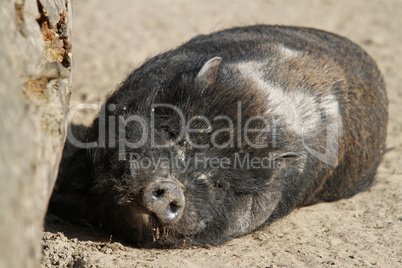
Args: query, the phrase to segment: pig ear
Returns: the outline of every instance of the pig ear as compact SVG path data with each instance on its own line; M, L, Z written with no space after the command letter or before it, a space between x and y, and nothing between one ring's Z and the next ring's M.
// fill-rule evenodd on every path
M223 58L219 57L214 57L207 61L203 66L197 75L196 80L198 82L200 82L207 86L215 83L216 79L217 72L219 65Z

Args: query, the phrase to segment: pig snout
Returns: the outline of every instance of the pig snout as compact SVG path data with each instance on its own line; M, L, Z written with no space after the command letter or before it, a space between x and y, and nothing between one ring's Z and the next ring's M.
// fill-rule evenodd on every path
M174 182L170 181L159 181L150 184L145 188L144 195L144 200L145 206L149 211L154 213L161 223L165 225L170 225L176 223L181 217L184 209L185 201L184 195L182 190L179 185Z

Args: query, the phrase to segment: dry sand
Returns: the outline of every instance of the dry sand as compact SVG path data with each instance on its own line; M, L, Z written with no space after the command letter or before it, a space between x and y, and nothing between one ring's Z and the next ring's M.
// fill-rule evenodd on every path
M402 117L402 63L401 59L402 39L402 1L398 0L331 0L319 1L233 0L229 1L213 0L196 1L182 0L115 1L77 0L73 2L74 25L73 48L75 64L74 85L71 105L102 102L106 93L114 90L130 71L155 54L175 47L195 35L234 26L262 23L267 24L282 24L308 26L328 30L347 37L359 44L373 56L385 76L390 102L390 116L387 145L392 150L388 152L378 171L376 183L367 191L349 199L331 203L325 203L299 209L279 221L252 234L233 240L222 246L207 248L193 248L176 250L136 249L118 242L100 230L92 230L88 227L73 225L51 217L47 222L43 238L44 256L43 267L231 267L235 266L248 267L402 267ZM90 121L91 113L81 115L86 121Z

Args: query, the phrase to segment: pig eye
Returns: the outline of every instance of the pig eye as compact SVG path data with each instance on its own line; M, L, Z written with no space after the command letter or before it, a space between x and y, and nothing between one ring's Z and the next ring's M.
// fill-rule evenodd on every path
M216 188L218 188L226 190L228 187L228 182L222 179L220 179L216 181L214 185L215 185Z
M222 182L218 182L214 185L218 188L224 188L224 184Z

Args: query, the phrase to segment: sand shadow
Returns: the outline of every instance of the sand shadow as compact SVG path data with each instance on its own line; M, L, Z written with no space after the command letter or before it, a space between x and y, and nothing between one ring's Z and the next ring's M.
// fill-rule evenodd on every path
M56 234L60 232L64 234L69 239L76 238L82 241L103 242L109 242L111 238L111 234L106 229L92 225L84 220L80 223L73 223L54 214L48 206L44 224L44 231ZM75 154L79 149L71 143L69 138L67 138L64 146L59 168L58 177L52 195L52 197L63 173L72 162ZM85 142L85 136L89 126L81 125L71 124L68 126L69 130L69 134L75 139L81 142ZM116 239L112 239L116 242Z

